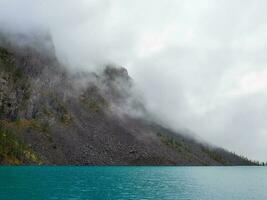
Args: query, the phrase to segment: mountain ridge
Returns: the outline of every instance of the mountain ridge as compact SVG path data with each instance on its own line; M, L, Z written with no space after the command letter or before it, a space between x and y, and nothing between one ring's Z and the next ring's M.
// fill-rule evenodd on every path
M48 44L40 42L43 37L37 38L38 42L28 46L28 42L18 45L13 41L4 40L0 41L0 164L23 165L31 164L62 165L255 165L256 163L227 151L202 144L194 139L175 132L167 128L150 118L141 100L133 94L132 89L134 83L125 68L108 65L99 73L88 72L77 74L69 73L56 57L51 37L47 36Z

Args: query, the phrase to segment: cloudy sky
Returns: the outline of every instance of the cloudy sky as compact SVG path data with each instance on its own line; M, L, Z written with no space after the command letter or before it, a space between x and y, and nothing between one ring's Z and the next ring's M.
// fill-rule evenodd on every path
M57 54L61 61L73 69L93 70L98 66L107 63L114 63L126 67L145 97L149 110L173 128L187 128L209 142L247 156L252 159L267 160L267 16L266 8L267 2L263 0L141 0L42 0L0 0L0 27L14 31L33 31L39 27L44 27L50 31L54 40Z

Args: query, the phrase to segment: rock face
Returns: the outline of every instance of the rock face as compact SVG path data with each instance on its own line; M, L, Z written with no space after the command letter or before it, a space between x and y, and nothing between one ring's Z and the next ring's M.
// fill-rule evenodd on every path
M76 74L68 73L56 59L49 37L43 37L50 45L39 43L32 46L28 44L18 45L12 41L0 40L0 164L39 164L64 165L68 164L75 165L250 165L254 163L222 149L205 146L192 139L170 130L151 120L145 120L142 116L149 116L141 101L133 95L132 90L133 83L126 69L107 66L100 74L90 73L82 73Z

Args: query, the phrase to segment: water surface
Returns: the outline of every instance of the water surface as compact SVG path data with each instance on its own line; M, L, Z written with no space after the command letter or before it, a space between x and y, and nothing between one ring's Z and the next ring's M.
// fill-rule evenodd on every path
M199 200L263 200L267 199L267 167L0 167L0 200L29 200L33 199L42 200L84 200L91 199L96 200L121 199L125 200L130 199L176 200L174 199Z

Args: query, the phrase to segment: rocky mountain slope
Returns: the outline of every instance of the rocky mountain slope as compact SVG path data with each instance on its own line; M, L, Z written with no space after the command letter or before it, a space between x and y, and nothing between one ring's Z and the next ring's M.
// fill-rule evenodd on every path
M30 38L21 34L8 40L3 34L0 38L0 164L21 164L78 165L251 165L255 163L219 148L214 148L201 144L193 139L170 130L151 120L142 103L132 92L133 82L124 68L108 66L98 73L70 73L59 63L54 52L52 40L48 35Z

